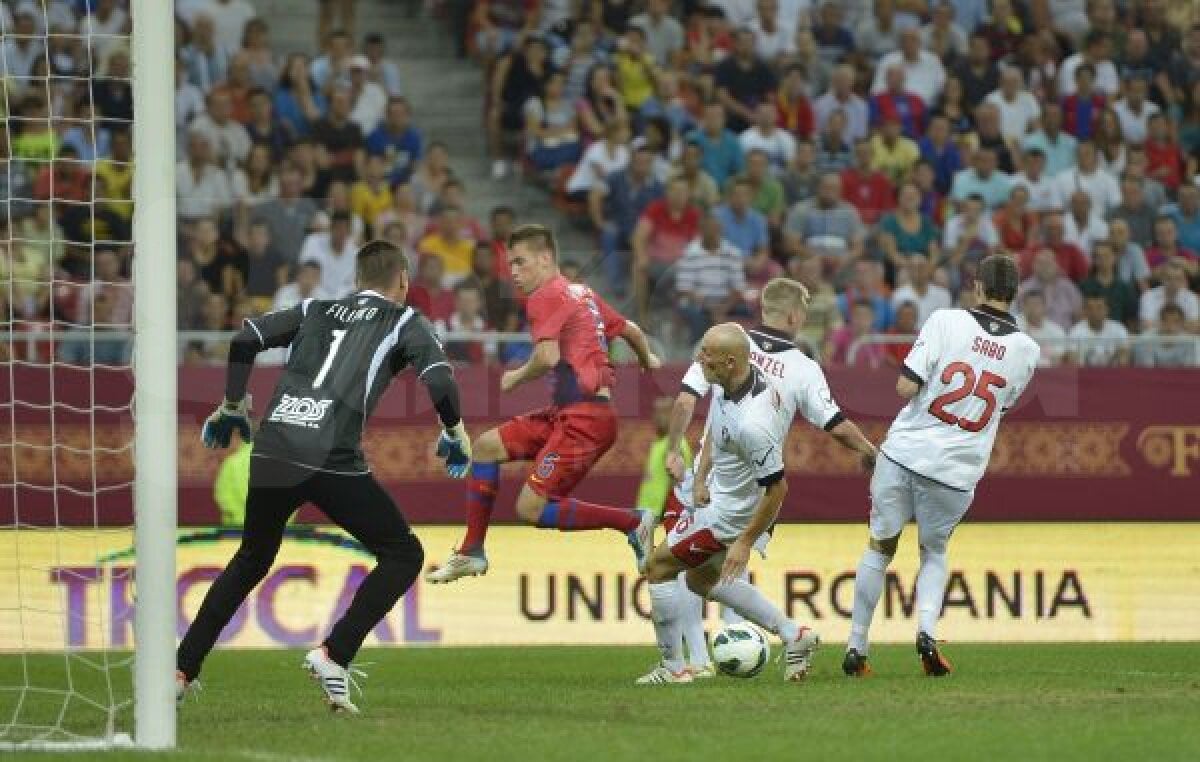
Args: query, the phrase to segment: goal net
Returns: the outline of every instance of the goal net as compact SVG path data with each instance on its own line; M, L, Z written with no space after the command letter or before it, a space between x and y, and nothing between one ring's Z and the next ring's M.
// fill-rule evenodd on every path
M76 750L137 743L162 748L174 743L173 671L175 471L174 219L171 0L135 0L97 14L99 4L45 0L0 0L0 344L0 749Z

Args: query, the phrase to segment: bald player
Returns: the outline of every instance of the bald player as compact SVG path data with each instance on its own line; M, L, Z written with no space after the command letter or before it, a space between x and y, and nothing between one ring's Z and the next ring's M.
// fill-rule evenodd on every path
M685 569L687 586L696 594L730 607L748 620L781 637L785 648L785 680L800 681L809 670L811 656L821 639L814 631L789 619L743 577L753 545L775 521L787 491L782 450L792 415L782 393L750 360L750 343L741 327L728 322L712 328L704 335L697 358L705 380L726 390L714 395L709 421L709 431L697 465L697 483L709 485L710 503L676 522L665 542L654 549L645 566L653 610L652 618L662 656L661 664L636 681L640 684L688 683L694 679L684 664L680 630L686 604L676 577Z

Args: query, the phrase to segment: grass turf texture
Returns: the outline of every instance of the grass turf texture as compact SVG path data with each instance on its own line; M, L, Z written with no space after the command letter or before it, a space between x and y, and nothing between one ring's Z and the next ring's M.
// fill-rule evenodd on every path
M296 760L573 760L817 759L956 760L1200 760L1200 644L949 645L945 650L958 669L949 679L923 678L912 646L877 646L871 654L876 676L853 680L840 675L840 646L819 650L810 680L800 685L783 683L774 662L755 679L719 678L686 686L633 686L632 681L655 662L652 648L520 648L371 650L361 654L360 663L371 662L358 717L331 715L299 665L299 651L219 651L207 662L198 699L189 699L179 714L179 751L164 755L130 752L17 755L37 759ZM62 685L62 657L30 657L30 685ZM0 686L20 685L20 658L0 656ZM25 717L58 710L58 700L28 706ZM0 719L10 719L14 697L0 693ZM72 668L84 691L99 674Z

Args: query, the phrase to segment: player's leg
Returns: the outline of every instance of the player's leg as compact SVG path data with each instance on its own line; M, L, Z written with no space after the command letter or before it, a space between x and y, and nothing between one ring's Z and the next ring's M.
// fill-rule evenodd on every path
M177 668L185 685L198 676L203 661L213 648L220 634L253 589L267 574L280 547L286 523L292 514L306 499L307 484L313 472L278 461L264 458L251 458L250 477L241 545L232 559L207 592L195 619L181 641L177 653Z
M544 443L535 457L535 462L517 501L516 512L521 519L539 528L563 531L616 530L626 535L633 546L640 566L649 550L654 524L654 517L646 511L607 506L567 497L601 457L609 450L616 438L616 416L608 403L581 403L559 411Z
M349 694L353 679L350 665L367 636L395 605L416 579L424 559L422 546L390 496L371 475L346 476L323 474L315 480L314 501L330 519L364 545L377 559L376 565L361 582L344 614L333 626L320 647L312 650L305 657L304 666L318 682L326 700L334 710L358 711Z
M872 505L869 520L869 541L856 570L854 600L850 634L842 669L849 676L865 676L871 672L867 662L869 647L868 634L874 613L885 586L887 569L895 553L903 527L912 518L914 509L913 475L886 457L879 457L871 481Z
M691 590L687 583L686 572L682 571L677 576L676 581L681 599L680 611L682 616L680 629L687 653L687 667L694 677L710 677L715 675L709 651L704 621L705 599Z
M663 684L692 682L692 675L685 667L683 643L683 626L686 616L685 608L688 602L682 594L678 579L679 573L686 568L686 563L672 554L669 541L653 549L646 562L645 569L652 609L652 619L661 656L661 663L648 673L637 680L637 684Z
M949 538L969 507L974 492L955 490L920 477L914 477L916 498L915 513L919 533L920 563L916 583L918 618L917 651L926 675L943 676L951 672L951 665L938 648L936 638L937 624L940 619L948 574L947 551Z

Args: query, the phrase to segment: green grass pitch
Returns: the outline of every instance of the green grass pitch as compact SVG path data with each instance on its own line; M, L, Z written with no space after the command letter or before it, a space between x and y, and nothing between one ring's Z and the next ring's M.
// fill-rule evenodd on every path
M634 687L632 680L656 661L653 648L520 648L368 650L358 663L371 662L358 717L329 714L315 687L298 666L303 654L295 651L217 651L205 667L203 691L181 709L179 720L180 750L166 756L124 751L85 755L17 755L35 759L324 761L328 760L462 760L530 762L612 760L920 760L1131 760L1142 762L1200 759L1200 643L1083 645L947 645L946 652L958 669L951 678L936 680L923 677L911 646L877 646L873 652L876 677L854 681L840 676L840 646L831 645L818 652L813 674L804 684L783 684L776 663L754 680L720 678L688 686ZM62 679L62 658L30 658L30 684L51 685ZM20 658L0 656L0 685L20 684ZM57 711L60 701L29 701L23 714ZM72 668L85 693L98 673ZM0 694L3 721L11 717L12 694Z

